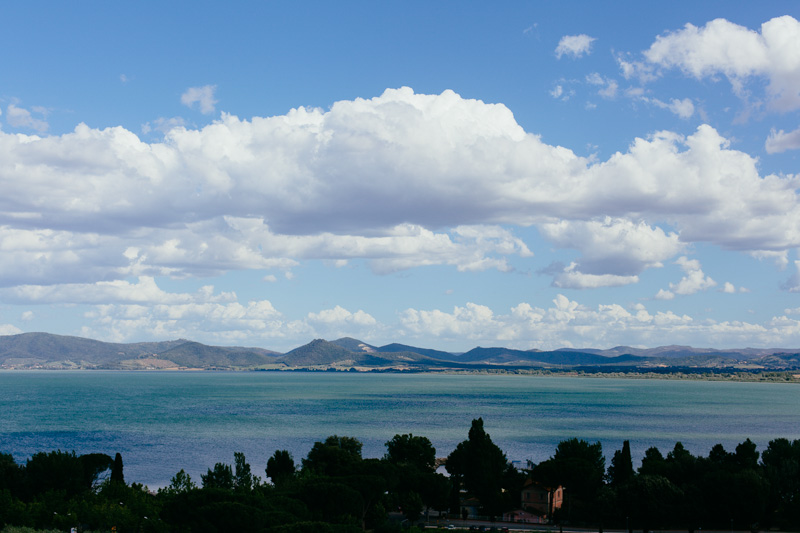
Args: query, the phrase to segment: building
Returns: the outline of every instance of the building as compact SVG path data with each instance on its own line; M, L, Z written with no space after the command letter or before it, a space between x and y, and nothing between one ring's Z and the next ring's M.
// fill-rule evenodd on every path
M546 487L529 479L526 482L521 493L521 508L540 517L546 522L550 522L554 513L563 506L564 490L562 486L554 488Z

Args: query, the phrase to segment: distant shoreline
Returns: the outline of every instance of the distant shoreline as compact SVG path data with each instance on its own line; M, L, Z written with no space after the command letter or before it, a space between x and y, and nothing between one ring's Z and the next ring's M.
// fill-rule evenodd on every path
M800 384L800 374L795 371L747 371L725 372L718 369L698 368L691 371L650 371L632 370L628 371L599 369L539 369L509 368L458 369L446 368L436 370L408 368L400 369L370 368L344 368L324 367L316 368L299 367L295 368L219 368L215 369L201 368L156 368L152 369L108 368L0 368L0 372L6 373L23 372L107 372L160 373L241 373L258 372L281 373L320 373L329 374L336 373L359 374L439 374L462 375L512 375L542 377L562 377L608 379L718 381L737 382L784 383Z

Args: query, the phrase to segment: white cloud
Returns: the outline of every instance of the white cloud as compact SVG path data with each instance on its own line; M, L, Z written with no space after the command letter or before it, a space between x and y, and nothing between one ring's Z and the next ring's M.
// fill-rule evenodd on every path
M662 289L656 296L657 299L671 299L676 295L690 295L716 286L717 284L714 280L703 273L700 263L696 260L691 260L682 255L675 263L684 271L685 275L677 284L669 283L670 290L666 291Z
M761 25L760 32L754 31L721 18L708 22L703 28L688 24L682 29L659 36L644 55L648 62L660 68L678 68L688 75L700 79L723 75L730 81L736 94L744 95L744 85L754 76L768 79L766 94L770 107L781 112L800 109L800 92L796 89L800 84L800 22L788 15L771 19Z
M668 110L681 118L686 119L690 118L694 113L695 109L693 103L690 99L686 98L682 100L672 99L667 103L666 103L654 98L641 98L641 100L648 102L660 108Z
M770 134L765 143L765 150L770 154L781 153L790 150L795 150L800 149L800 128L787 133L783 130L777 130L773 129Z
M432 336L443 343L469 340L471 344L487 346L500 344L521 349L554 349L562 347L611 347L621 345L654 346L672 344L685 344L701 347L719 345L741 345L770 347L800 344L800 321L785 315L798 314L797 310L786 309L785 314L760 323L732 321L697 320L691 316L670 311L648 312L644 305L638 304L626 308L617 304L600 304L595 307L586 306L560 295L548 305L541 307L523 301L505 314L497 313L487 307L472 303L454 307L453 311L407 309L399 317L408 337L428 338Z
M675 298L675 294L671 291L663 289L659 289L658 293L655 296L656 299L661 300L671 300Z
M571 272L580 271L589 274L611 274L616 276L618 286L620 281L635 282L637 274L648 268L662 266L662 262L681 252L685 247L676 233L667 233L659 227L651 227L641 220L637 223L627 219L607 217L601 220L548 222L537 225L541 234L558 247L578 249L581 253L579 268L570 268Z
M152 122L147 122L141 126L142 133L147 134L153 131L158 131L165 134L175 128L179 128L186 127L186 123L184 119L180 117L176 117L168 118L160 117Z
M586 82L592 85L601 86L597 93L602 97L608 99L614 98L616 96L618 88L618 84L616 80L601 76L599 73L595 72L586 76Z
M140 277L135 284L125 280L90 283L71 283L55 285L24 285L0 290L3 300L10 302L22 302L36 304L67 303L72 304L99 304L111 301L112 302L132 304L171 304L232 302L236 300L236 293L226 293L214 294L212 286L204 286L195 294L184 294L168 293L159 288L152 277Z
M323 324L329 327L334 325L338 326L351 324L361 326L374 326L378 322L370 315L360 309L354 314L338 305L331 309L323 310L318 313L308 313L308 320L312 323L316 323Z
M94 129L82 124L69 134L41 137L0 132L0 188L0 286L83 283L143 276L209 276L236 269L278 269L287 273L302 260L344 261L363 258L379 274L426 265L449 265L463 271L510 270L509 256L529 257L531 251L515 233L515 226L539 225L558 246L576 248L583 253L571 275L583 286L622 282L675 254L679 243L704 242L753 254L778 254L800 246L800 207L797 175L760 175L756 159L735 149L711 126L701 126L689 137L661 131L602 161L580 157L567 148L549 145L520 127L506 106L464 99L449 90L439 95L421 95L403 87L374 98L337 102L328 110L298 108L282 116L243 120L227 114L203 129L171 128L162 142L147 143L125 128ZM581 241L573 228L589 232Z
M748 254L759 260L772 260L782 270L786 268L789 263L787 250L775 251L761 250L763 251L753 251Z
M565 54L574 58L578 58L591 52L592 43L597 39L584 34L579 35L568 35L561 38L555 50L556 57L559 59Z
M734 285L733 284L729 282L725 282L723 287L720 291L728 294L732 294L736 293L736 289Z
M14 127L31 129L38 132L44 132L49 129L49 125L46 119L46 111L42 108L37 108L38 114L42 115L42 118L36 118L29 110L19 107L14 104L7 105L6 120L8 124Z
M181 103L193 109L196 104L202 114L212 114L215 110L215 106L217 102L214 98L217 85L207 85L199 87L192 87L186 90L181 96Z
M33 311L27 310L29 311L24 311L21 315L20 319L27 322L32 320L36 317Z
M622 286L639 282L638 276L634 275L625 276L612 274L588 274L578 270L578 265L573 262L562 271L554 276L553 286L561 288L584 289L591 289L603 287L611 287Z
M0 336L11 335L15 335L24 332L17 327L10 324L0 324Z

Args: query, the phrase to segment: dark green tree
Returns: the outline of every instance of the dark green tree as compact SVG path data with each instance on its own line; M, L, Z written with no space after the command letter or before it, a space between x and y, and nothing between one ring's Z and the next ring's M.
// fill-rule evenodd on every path
M0 453L0 490L8 490L12 494L19 494L22 488L22 469L14 460L12 455L8 454Z
M559 443L553 457L536 465L532 472L533 480L549 487L564 486L566 502L564 511L569 520L581 521L592 520L599 514L599 497L605 474L605 461L600 442L591 444L586 441L573 438Z
M493 443L489 435L484 429L484 424L482 418L474 419L468 434L468 439L458 444L456 448L447 458L446 468L453 478L454 490L458 490L458 484L462 483L467 492L477 498L486 514L492 516L499 516L505 509L506 501L503 495L503 490L508 481L514 479L514 470L501 449Z
M111 470L110 481L112 483L125 484L123 469L123 461L120 453L116 453Z
M602 445L598 442L591 444L586 441L573 438L559 443L553 457L539 464L534 468L533 475L534 480L539 481L548 486L555 487L561 485L571 494L584 498L592 498L602 485L605 472L605 459L602 452Z
M259 479L252 474L250 464L246 462L245 454L236 451L234 454L235 461L234 482L234 488L237 490L247 492L251 491L259 483Z
M91 489L94 483L95 479L88 479L84 468L84 464L74 451L70 453L58 451L36 453L28 460L24 469L24 477L28 498L50 491L63 491L66 497L70 498Z
M233 490L235 485L233 470L230 465L221 463L216 463L213 469L209 469L207 474L201 474L201 479L203 488L215 488L220 489Z
M268 459L266 469L266 475L272 480L273 484L277 486L281 485L294 476L296 469L294 461L290 453L286 450L276 450L273 455Z
M734 460L737 465L741 469L755 469L758 467L759 453L756 444L754 443L748 438L743 442L737 445L735 449Z
M328 476L340 476L352 474L357 469L362 459L361 455L362 443L353 437L341 437L334 435L329 437L323 442L315 442L307 457L302 462L304 473L309 473Z
M400 466L416 468L420 473L425 472L433 472L435 468L436 451L429 439L425 437L414 436L413 434L397 434L390 441L386 442L387 452L384 458L391 463Z
M164 488L159 490L159 494L164 494L175 495L184 493L198 488L197 486L193 481L188 473L187 474L183 468L171 478L170 485Z
M649 447L646 451L640 467L638 470L638 474L649 475L665 475L667 468L663 454L655 447Z
M800 529L800 440L790 441L784 438L779 438L771 441L761 455L761 459L765 476L770 484L770 514L773 518L774 524L786 529Z
M624 440L622 449L615 451L608 469L608 482L613 486L619 486L631 480L634 476L634 472L629 440Z

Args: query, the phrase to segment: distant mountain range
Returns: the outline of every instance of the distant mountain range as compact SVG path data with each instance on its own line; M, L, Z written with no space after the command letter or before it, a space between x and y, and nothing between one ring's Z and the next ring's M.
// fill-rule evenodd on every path
M187 340L134 343L110 343L84 338L43 333L25 333L16 335L0 336L0 369L124 369L135 370L158 369L164 370L213 369L225 370L256 369L274 370L291 369L328 370L418 370L437 371L453 369L536 369L606 371L660 371L701 369L755 371L775 371L800 370L800 350L776 349L741 349L727 350L701 349L684 346L666 346L648 349L621 346L605 350L596 349L520 350L498 347L477 347L465 353L454 353L394 343L383 346L373 346L356 339L344 338L332 341L317 339L284 354L260 348L211 346Z

